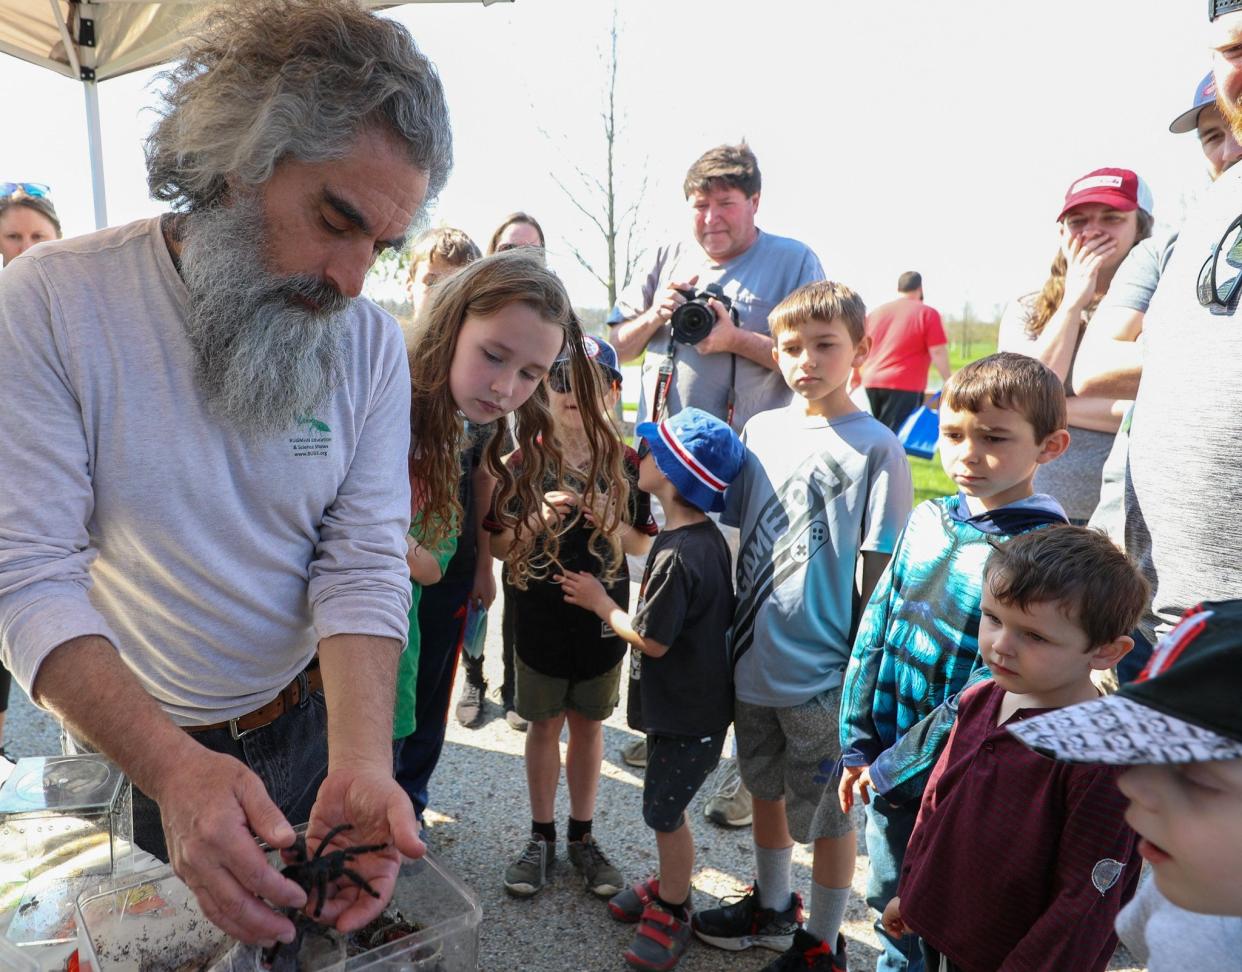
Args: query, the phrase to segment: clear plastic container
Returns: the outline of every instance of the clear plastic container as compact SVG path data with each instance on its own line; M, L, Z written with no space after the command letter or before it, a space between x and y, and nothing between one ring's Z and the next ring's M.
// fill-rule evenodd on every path
M0 967L8 972L39 972L39 964L28 952L11 944L0 938Z
M0 913L11 914L6 933L9 940L20 945L44 945L74 940L74 903L80 892L113 872L129 852L132 829L131 789L119 769L99 755L21 758L0 788Z
M81 972L158 972L194 968L209 972L237 972L262 969L259 949L235 943L201 914L192 893L166 866L115 881L82 894L77 903L78 956ZM299 952L301 967L308 970L369 970L391 972L476 972L481 908L476 896L431 854L402 866L389 909L396 908L406 918L420 925L420 930L354 955L360 945L351 940L348 949L333 932L326 940L316 935L315 957Z

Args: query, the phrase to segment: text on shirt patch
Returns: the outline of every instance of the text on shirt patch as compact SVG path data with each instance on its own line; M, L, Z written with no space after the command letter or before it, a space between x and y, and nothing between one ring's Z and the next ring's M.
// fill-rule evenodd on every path
M326 457L332 440L331 429L327 424L311 416L302 415L297 418L297 432L289 440L292 447L292 454L296 457Z

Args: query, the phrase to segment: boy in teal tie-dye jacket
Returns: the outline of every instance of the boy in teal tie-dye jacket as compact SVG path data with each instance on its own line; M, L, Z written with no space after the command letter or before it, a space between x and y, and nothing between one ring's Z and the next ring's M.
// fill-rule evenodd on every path
M1019 354L997 353L966 366L950 378L941 397L939 450L944 469L960 488L958 495L926 501L913 511L887 569L867 604L845 676L840 723L843 772L839 790L843 809L851 807L856 786L867 809L866 839L871 866L866 900L879 912L895 891L925 782L952 728L959 692L988 673L978 657L978 633L984 564L995 542L1066 519L1055 498L1032 491L1035 468L1063 454L1069 443L1064 392L1058 377L1040 362ZM891 940L877 924L886 952L880 967L913 971L921 967L916 939Z

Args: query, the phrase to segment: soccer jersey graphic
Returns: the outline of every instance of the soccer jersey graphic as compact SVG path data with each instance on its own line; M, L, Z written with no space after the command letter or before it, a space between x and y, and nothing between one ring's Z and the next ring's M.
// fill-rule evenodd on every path
M812 455L776 490L755 519L752 529L742 538L738 555L738 601L733 632L733 658L735 663L753 645L756 617L766 600L807 566L821 550L833 548L826 507L853 485L853 481L831 456Z

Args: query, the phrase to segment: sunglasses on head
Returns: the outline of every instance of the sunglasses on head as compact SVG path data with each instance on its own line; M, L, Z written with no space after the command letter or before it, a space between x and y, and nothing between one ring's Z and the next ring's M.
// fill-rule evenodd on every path
M510 250L526 248L543 249L542 245L537 243L519 243L508 242L497 245L496 252L505 252Z
M554 366L549 373L548 380L550 389L559 394L568 394L572 388L571 369L568 363L561 363ZM620 384L612 375L600 368L600 377L606 388L618 388Z
M0 182L0 199L15 195L20 192L27 196L39 198L46 197L50 194L50 187L44 184L31 182Z

